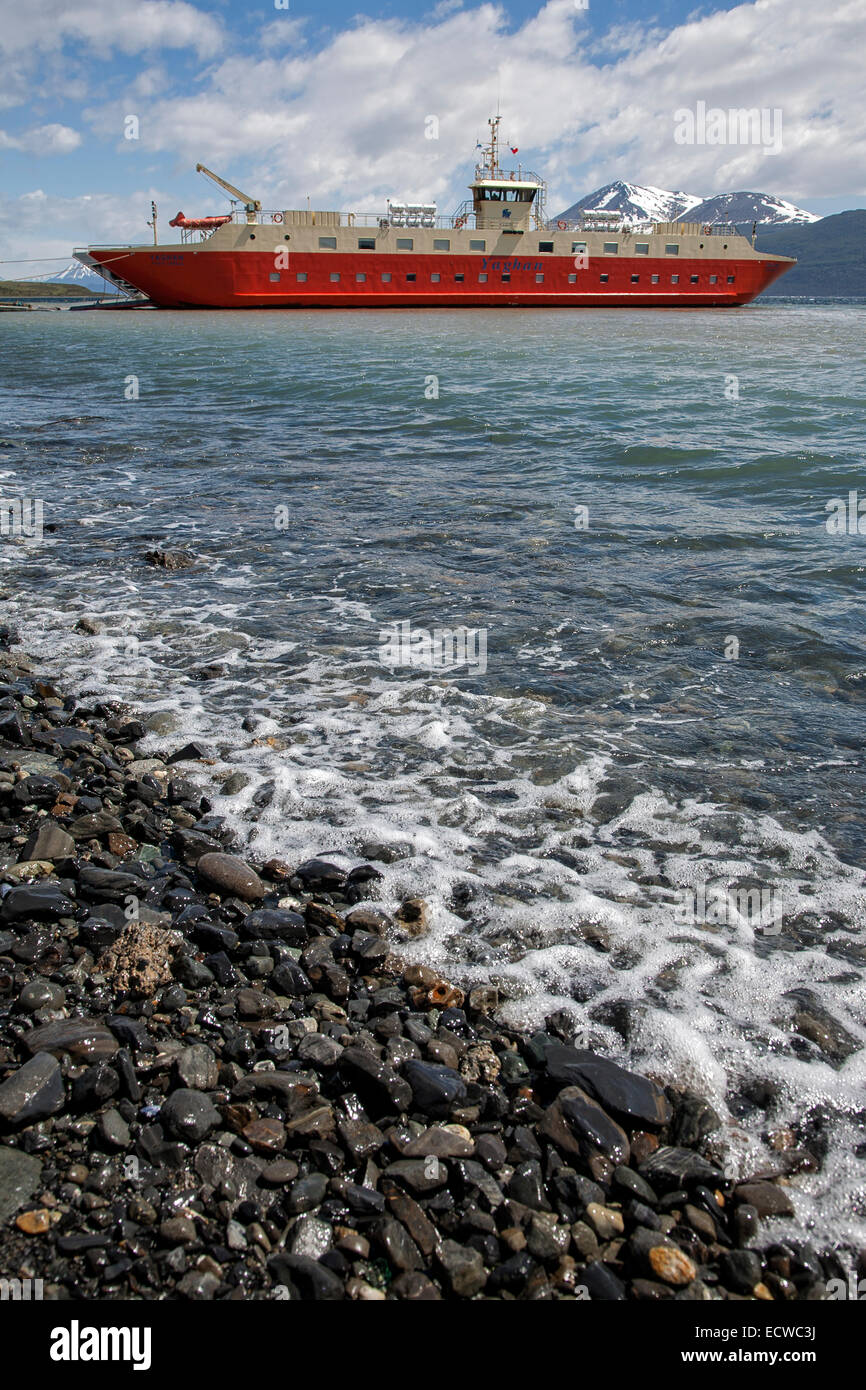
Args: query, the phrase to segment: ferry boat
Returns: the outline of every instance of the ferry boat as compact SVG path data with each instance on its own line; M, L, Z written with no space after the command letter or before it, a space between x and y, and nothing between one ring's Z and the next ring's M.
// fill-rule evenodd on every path
M752 300L795 263L794 259L757 250L754 226L751 239L732 225L672 222L631 225L602 211L585 211L579 221L547 221L545 181L532 172L501 166L499 146L499 115L489 121L490 138L469 188L472 196L450 217L439 216L435 205L390 201L385 215L366 215L322 210L269 210L201 164L195 166L231 196L233 212L218 217L188 218L180 211L170 223L179 239L158 245L156 207L152 206L153 245L91 246L74 250L74 257L124 291L141 294L158 306L176 308L591 307L663 308L740 306Z

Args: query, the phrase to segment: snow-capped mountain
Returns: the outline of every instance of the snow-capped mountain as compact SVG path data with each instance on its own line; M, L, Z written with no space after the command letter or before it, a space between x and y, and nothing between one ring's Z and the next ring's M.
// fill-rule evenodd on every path
M819 216L801 209L787 201L768 194L744 191L712 196L691 209L690 219L703 223L728 222L736 224L755 222L762 224L810 224L820 220Z
M820 220L817 216L771 194L744 191L717 195L707 198L682 192L674 192L651 186L635 185L619 180L585 196L557 216L559 220L577 220L583 210L605 210L633 224L686 220L704 223L727 222L742 224L756 221L763 224L809 224Z
M32 282L70 284L103 293L115 293L114 288L107 284L103 277L95 273L86 266L76 261L71 261L63 267L49 273L32 275L27 278Z
M576 220L583 210L602 210L618 215L633 222L654 221L671 221L681 217L703 201L700 195L669 191L652 186L635 185L618 180L580 199L558 216L563 220Z

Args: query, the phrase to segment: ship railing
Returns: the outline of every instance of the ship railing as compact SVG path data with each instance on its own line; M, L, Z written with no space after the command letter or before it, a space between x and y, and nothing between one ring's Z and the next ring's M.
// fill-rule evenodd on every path
M518 166L517 170L504 168L498 164L491 169L488 165L476 164L475 169L475 181L491 180L516 182L514 181L535 183L541 186L544 182L540 175L532 171L522 169L522 166Z
M320 213L309 212L310 221L300 225L319 228L323 233L336 228L387 228L394 227L401 230L453 229L468 225L474 216L471 203L462 205L454 215L439 214L422 219L395 221L386 213L374 214L360 214L344 212L337 214L339 221L332 220L336 214L328 213L325 221ZM255 214L255 225L279 225L286 221L285 211L278 209L263 209ZM246 225L249 219L243 210L234 212L231 220L238 225ZM204 239L213 233L209 230L200 234Z
M599 217L551 220L544 225L547 231L561 230L580 232L615 232L621 234L676 234L685 235L698 233L707 236L731 236L744 234L738 225L729 223L697 223L682 219L660 222L652 219L640 220L621 218L612 215L605 219Z

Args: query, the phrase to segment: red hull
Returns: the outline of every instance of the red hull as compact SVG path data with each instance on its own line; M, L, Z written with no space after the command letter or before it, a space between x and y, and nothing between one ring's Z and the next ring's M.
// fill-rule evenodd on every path
M587 269L575 272L573 257L545 257L352 253L290 253L288 267L275 272L273 252L208 250L204 248L89 249L89 256L166 308L533 307L732 307L748 303L789 267L790 262L777 260L681 259L674 263L643 257L592 258Z

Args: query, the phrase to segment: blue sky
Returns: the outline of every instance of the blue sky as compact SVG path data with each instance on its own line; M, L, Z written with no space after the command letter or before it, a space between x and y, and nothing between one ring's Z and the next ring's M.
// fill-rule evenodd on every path
M247 4L232 0L43 0L27 8L18 0L0 0L0 191L0 258L64 255L77 243L146 239L150 198L158 200L161 218L223 211L224 198L193 171L200 159L272 207L317 206L376 212L389 196L434 200L448 212L461 201L485 117L501 102L504 135L519 146L521 161L549 179L551 212L615 178L700 194L747 189L773 193L821 215L864 204L862 54L866 46L866 9L860 0L839 0L828 10L809 0L772 0L692 6L680 0L587 0L530 0L355 3L294 0ZM782 147L771 153L755 144L677 144L674 113L700 104L723 108L761 108L782 113ZM431 114L439 123L435 141L424 134Z

